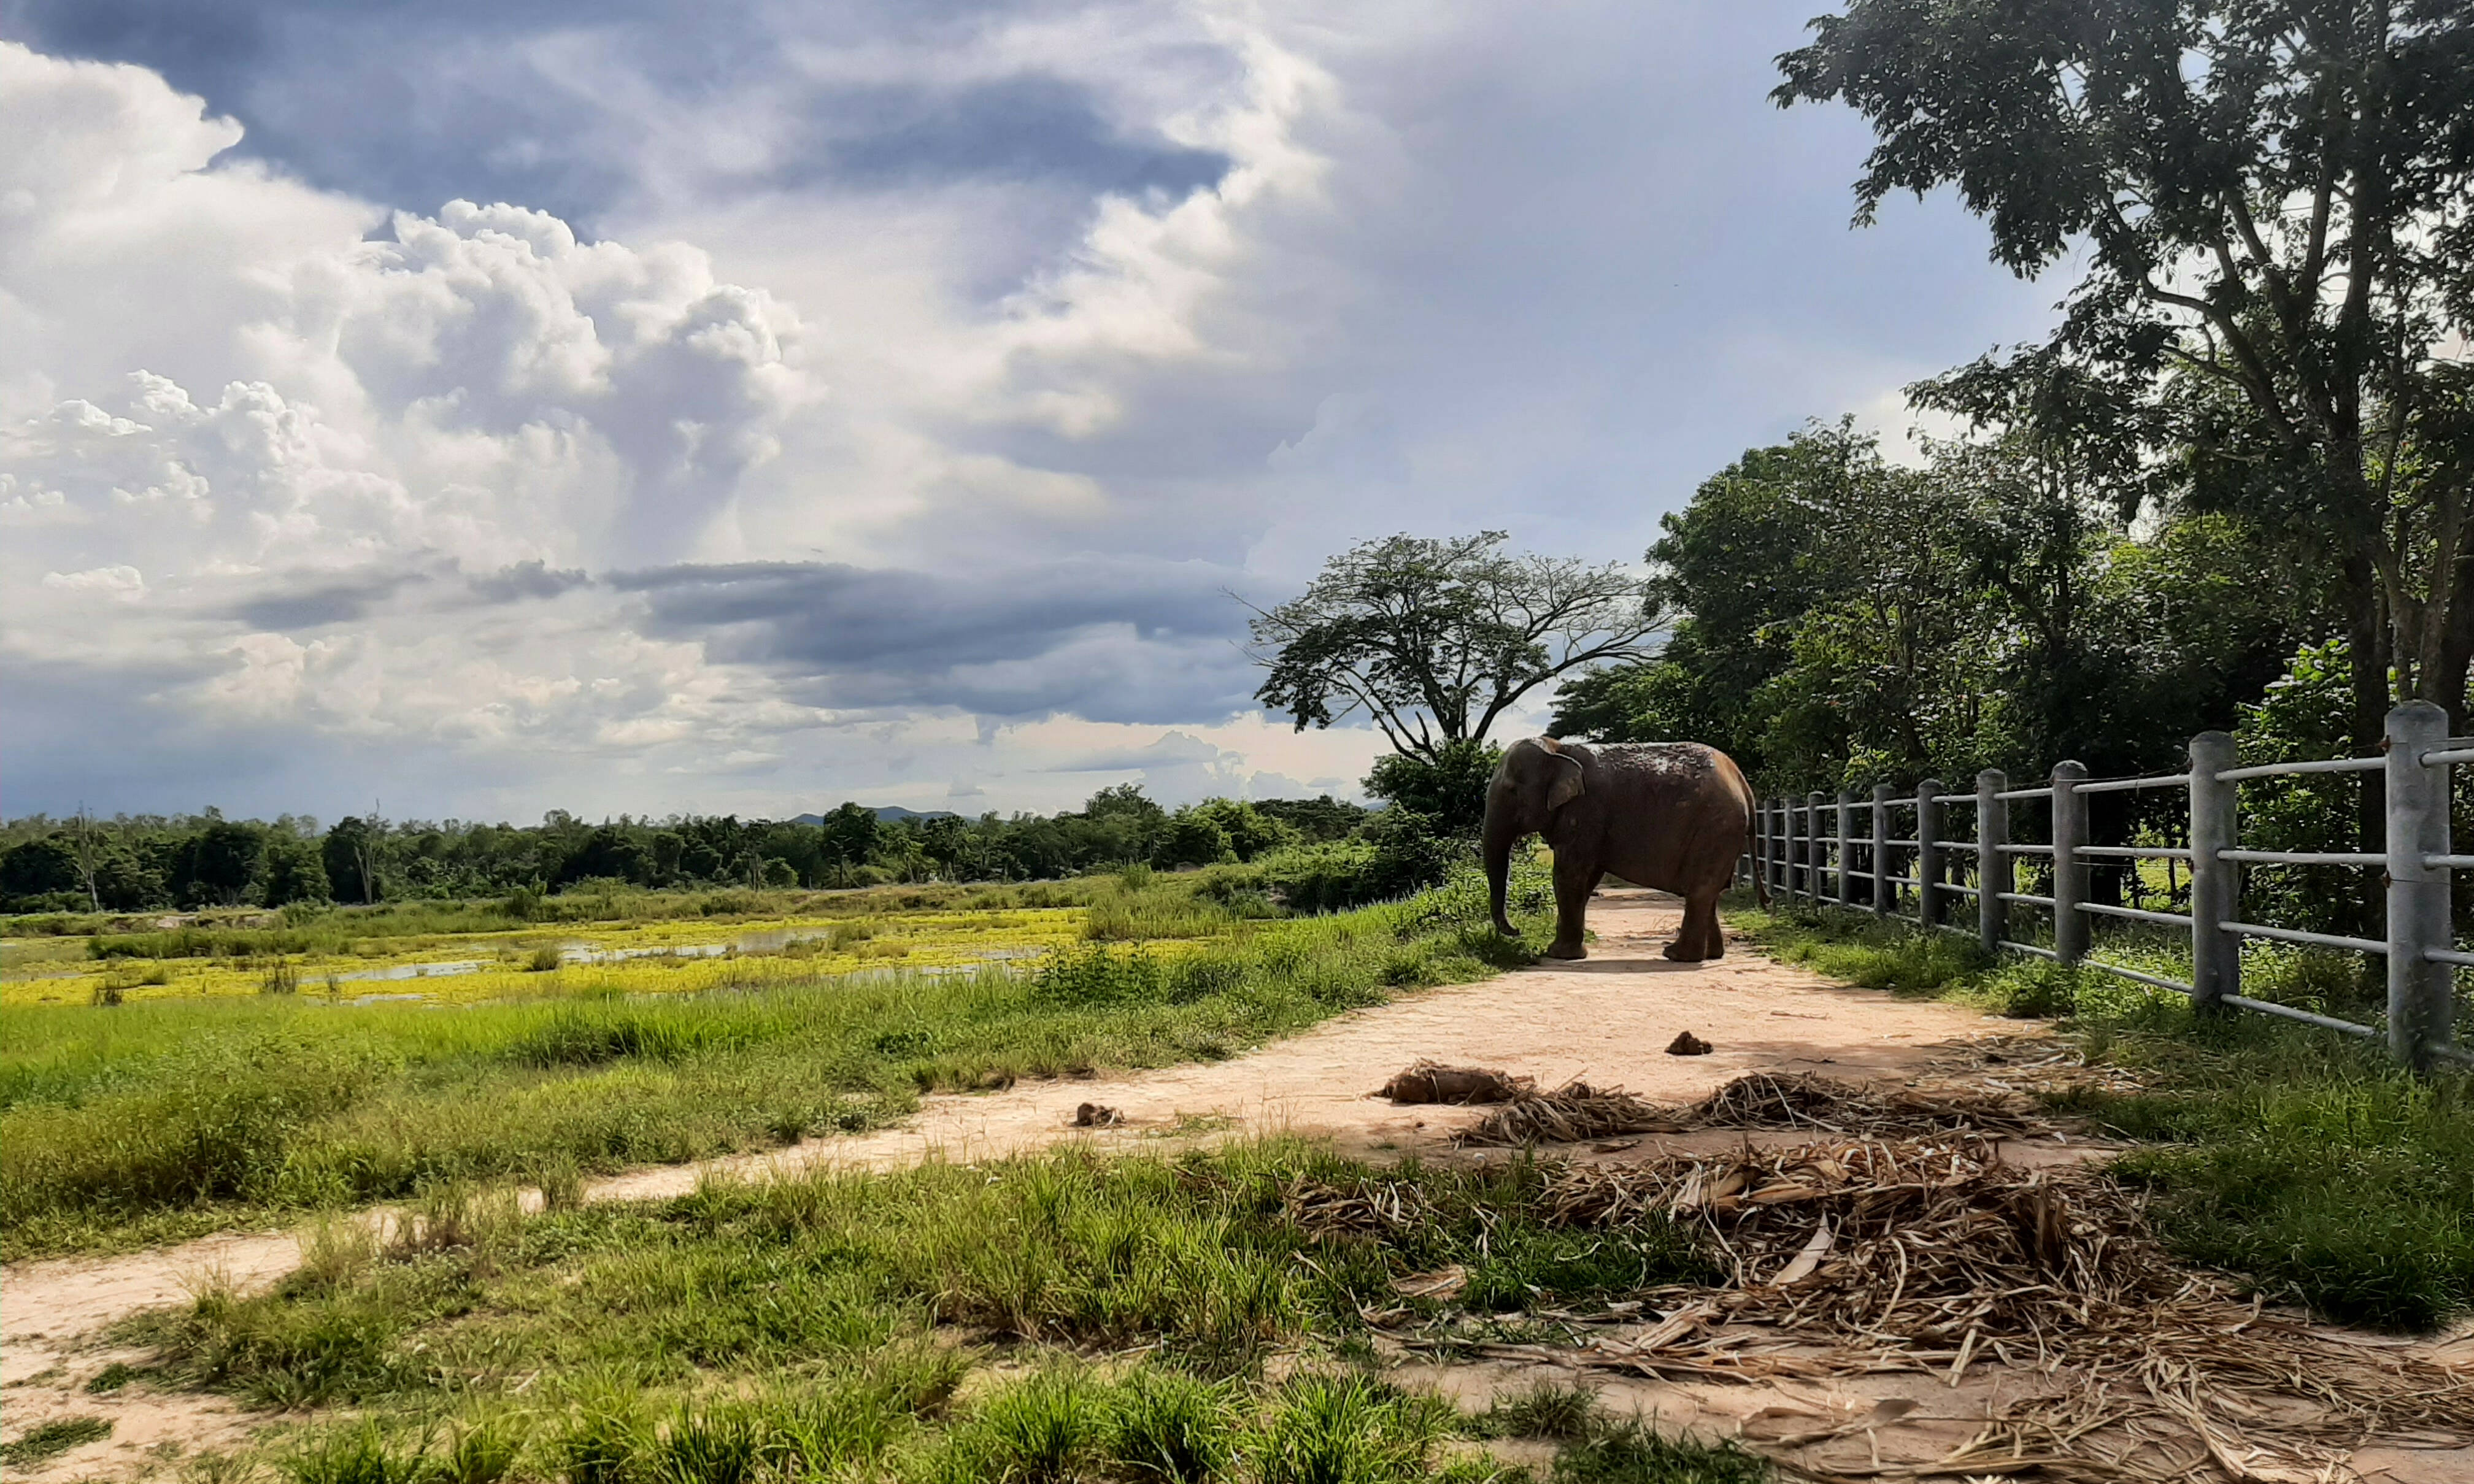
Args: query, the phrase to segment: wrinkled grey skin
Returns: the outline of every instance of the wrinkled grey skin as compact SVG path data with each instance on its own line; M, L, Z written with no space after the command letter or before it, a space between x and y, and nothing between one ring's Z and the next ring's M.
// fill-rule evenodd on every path
M1508 748L1490 786L1484 827L1483 853L1496 931L1514 934L1504 912L1511 847L1530 834L1540 834L1552 849L1559 927L1547 957L1583 960L1586 904L1604 874L1686 898L1682 929L1664 956L1680 962L1719 959L1725 950L1715 909L1751 838L1753 796L1734 760L1699 743L1580 744L1536 737Z

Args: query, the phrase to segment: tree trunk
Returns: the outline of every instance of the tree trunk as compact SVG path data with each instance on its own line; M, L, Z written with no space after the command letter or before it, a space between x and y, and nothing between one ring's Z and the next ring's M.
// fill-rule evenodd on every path
M2368 562L2356 556L2345 561L2344 572L2350 613L2348 637L2352 672L2352 701L2349 719L2350 753L2357 757L2377 755L2384 738L2386 714L2390 708L2391 627L2378 580ZM2386 851L2385 779L2375 770L2352 775L2360 781L2357 815L2357 849L2368 853ZM2382 917L2384 897L2380 879L2361 872L2365 879L2355 914L2356 930L2366 932Z

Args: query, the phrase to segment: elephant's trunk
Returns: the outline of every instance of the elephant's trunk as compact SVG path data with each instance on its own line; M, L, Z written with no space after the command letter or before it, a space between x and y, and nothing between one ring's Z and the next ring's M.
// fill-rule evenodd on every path
M1516 936L1507 917L1507 891L1510 858L1513 846L1521 834L1509 819L1491 810L1485 821L1482 849L1484 866L1488 882L1492 921L1497 931L1508 937Z

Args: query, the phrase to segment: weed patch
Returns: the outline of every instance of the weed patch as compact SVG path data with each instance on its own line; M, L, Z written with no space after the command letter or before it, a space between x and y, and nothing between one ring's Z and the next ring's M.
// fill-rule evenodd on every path
M0 1462L22 1468L38 1465L72 1448L109 1437L114 1428L109 1420L95 1418L55 1419L36 1424L14 1441L0 1446Z

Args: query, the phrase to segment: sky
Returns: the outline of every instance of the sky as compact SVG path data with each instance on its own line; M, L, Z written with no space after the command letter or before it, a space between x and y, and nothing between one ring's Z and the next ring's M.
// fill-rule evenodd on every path
M1356 541L1504 528L1520 549L1637 564L1668 513L1737 453L1842 412L1903 436L1903 384L2048 328L2063 283L2019 281L1989 262L1983 230L1948 199L1895 203L1854 231L1850 186L1871 140L1852 110L1772 106L1775 65L1820 0L1589 3L771 3L628 0L0 0L0 810L495 818L724 812L778 817L849 799L924 809L1055 811L1127 780L1163 800L1356 792L1381 739L1362 725L1301 733L1255 706L1244 605L1276 603Z

